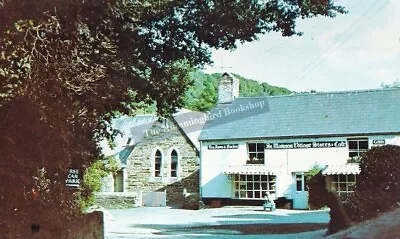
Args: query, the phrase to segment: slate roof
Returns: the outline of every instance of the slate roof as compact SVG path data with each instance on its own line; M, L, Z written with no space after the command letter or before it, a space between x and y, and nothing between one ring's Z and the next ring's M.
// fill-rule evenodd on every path
M209 113L207 121L200 136L199 140L249 139L264 138L315 137L342 135L360 135L386 133L400 133L400 88L395 89L352 91L323 93L301 94L285 96L265 97L238 97L230 104L221 104L217 106Z
M198 139L204 126L205 122L205 118L206 114L202 112L193 111L186 109L182 109L173 115L175 122L179 125L183 132L188 138L195 147L199 150L200 148L200 144Z
M149 130L154 123L158 118L154 115L138 115L134 117L125 116L112 120L112 127L118 130L122 133L115 137L113 144L116 146L112 149L110 148L106 140L100 141L100 146L102 149L102 153L107 156L114 155L122 164L126 164L127 159L132 151L136 143L140 142L144 135L147 130ZM128 145L129 137L131 139Z
M112 150L105 139L98 144L102 149L102 153L107 156L114 155L123 165L126 164L128 158L135 146L137 144L141 142L145 135L151 128L158 119L156 115L138 115L131 117L125 116L112 120L112 127L118 130L122 133L115 137L114 142L113 141L115 147ZM199 150L200 145L198 140L201 130L204 126L205 120L201 121L204 117L205 113L191 111L186 109L182 109L173 115L174 120L180 127L181 131L194 146Z

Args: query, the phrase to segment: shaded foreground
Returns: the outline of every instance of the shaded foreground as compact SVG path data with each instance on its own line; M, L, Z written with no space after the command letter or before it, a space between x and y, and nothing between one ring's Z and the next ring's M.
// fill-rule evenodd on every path
M238 234L247 235L255 235L282 234L290 234L327 229L328 224L322 223L289 223L285 224L260 224L226 225L204 226L197 227L177 228L171 228L165 229L153 234L162 235L175 235L190 231L191 233L202 234L230 234L234 235Z

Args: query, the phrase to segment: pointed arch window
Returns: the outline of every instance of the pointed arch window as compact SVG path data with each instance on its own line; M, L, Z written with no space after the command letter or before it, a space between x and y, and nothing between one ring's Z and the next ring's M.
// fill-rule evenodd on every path
M171 167L170 171L171 177L177 177L178 161L178 155L176 150L172 150L171 153Z
M154 173L155 177L160 177L161 175L162 158L162 154L161 154L160 150L158 150L155 152L155 156L154 158L155 162Z

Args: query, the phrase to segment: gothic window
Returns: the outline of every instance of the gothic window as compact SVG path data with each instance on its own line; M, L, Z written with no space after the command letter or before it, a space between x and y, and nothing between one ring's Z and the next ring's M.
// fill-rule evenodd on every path
M171 155L171 166L170 170L171 177L177 177L178 163L178 155L176 150L172 150Z
M159 177L161 176L162 160L162 155L160 151L161 150L157 150L155 153L154 160L154 166L155 164L154 171L154 175L155 177Z

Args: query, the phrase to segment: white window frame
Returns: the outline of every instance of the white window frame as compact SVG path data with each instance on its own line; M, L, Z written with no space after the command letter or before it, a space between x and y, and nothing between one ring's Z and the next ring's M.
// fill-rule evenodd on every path
M275 198L276 188L276 175L253 175L237 174L233 174L232 177L233 193L232 197L235 199L239 199L262 200L267 192L269 192L273 198Z
M338 174L336 175L331 175L331 180L330 185L331 183L331 189L336 192L337 192L339 196L344 194L353 193L354 191L354 187L356 183L357 179L357 175L353 174ZM355 179L353 180L349 179L351 178Z
M369 140L368 138L351 138L347 140L348 146L349 156L350 158L354 157L358 157L362 156L362 154L369 150L370 147ZM367 149L360 149L360 142L367 142ZM355 142L357 143L357 147L354 149L350 149L350 146L351 142ZM357 155L350 156L353 154L356 153Z
M248 142L247 145L247 151L248 159L246 163L247 164L265 164L265 143L261 142ZM251 144L255 144L256 150L254 151L250 151L250 146ZM251 162L253 157L251 157L251 154L255 154L258 160L254 161L253 163ZM264 155L261 157L259 157L260 154ZM260 149L261 146L261 151Z

